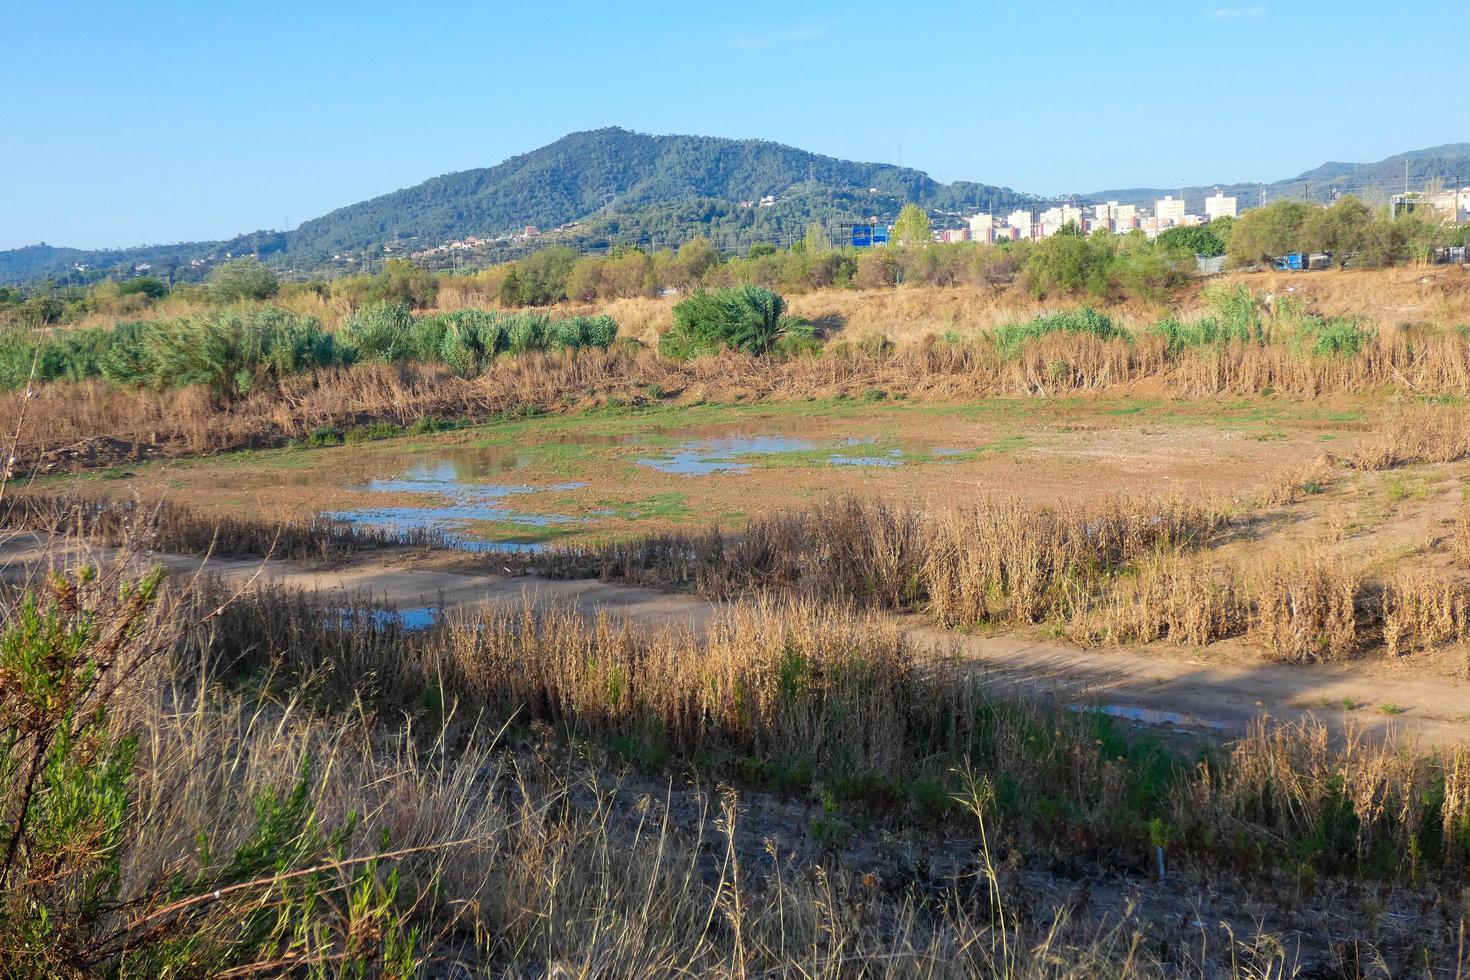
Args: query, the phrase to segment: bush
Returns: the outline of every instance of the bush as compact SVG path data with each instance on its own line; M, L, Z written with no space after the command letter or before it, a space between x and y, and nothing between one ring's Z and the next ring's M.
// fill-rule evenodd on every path
M170 388L199 384L208 387L216 399L223 401L245 396L266 380L277 381L290 374L350 362L352 355L338 348L334 339L314 317L303 317L274 309L229 311L149 324L135 335L142 342L128 362L138 373L123 377L114 374L109 380L145 387ZM116 369L118 362L108 361Z
M617 324L612 318L604 315L595 317L583 316L576 316L553 322L551 326L551 331L555 346L562 349L574 349L592 347L607 349L616 340Z
M1051 333L1089 334L1100 340L1108 340L1127 336L1126 332L1114 324L1110 317L1089 307L1079 310L1069 311L1038 317L1027 323L1003 325L994 331L994 340L998 351L1005 357L1017 356L1028 342Z
M344 321L338 332L342 342L358 351L363 357L392 362L405 359L415 354L413 336L414 319L407 304L380 302L355 312Z
M462 377L478 376L488 362L508 347L507 331L498 315L488 311L464 310L434 318L442 325L442 334L436 353L449 367ZM426 360L433 359L426 344L422 357Z
M546 350L550 336L548 328L550 321L544 314L526 312L518 312L504 315L504 319L508 352L517 355Z
M785 315L786 303L780 295L764 287L745 285L708 292L702 291L677 304L673 311L675 327L660 339L660 351L678 361L731 348L752 355L768 354L786 337L814 339L816 333L810 324Z
M217 267L210 276L210 295L218 302L227 303L245 300L263 300L274 296L279 288L279 282L274 272L258 259L247 257L226 262Z

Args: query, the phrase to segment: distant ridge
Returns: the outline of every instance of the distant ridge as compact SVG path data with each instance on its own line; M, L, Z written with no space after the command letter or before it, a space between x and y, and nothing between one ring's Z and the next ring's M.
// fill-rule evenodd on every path
M491 167L450 173L330 212L288 232L258 231L228 240L88 251L42 244L0 252L0 284L67 276L78 264L88 267L88 278L143 265L188 279L226 257L251 254L299 268L321 267L335 256L391 247L400 255L470 236L493 238L521 232L529 225L543 231L562 229L556 239L571 244L674 246L702 233L731 250L760 241L795 241L814 220L833 230L868 216L891 217L908 200L953 217L978 210L1005 211L1044 204L1042 197L978 182L940 183L921 171L886 164L847 161L764 140L634 133L617 127L575 133ZM1326 200L1339 193L1379 193L1402 184L1407 164L1410 183L1459 174L1470 183L1470 143L1457 143L1399 154L1371 164L1329 162L1295 177L1267 184L1229 183L1183 188L1192 208L1217 186L1248 205L1285 196ZM1076 195L1078 199L1146 204L1181 188L1133 188Z
M1287 198L1325 203L1348 193L1374 201L1403 190L1406 180L1411 189L1421 188L1425 181L1438 178L1449 182L1458 176L1463 184L1470 184L1470 143L1461 142L1401 153L1373 163L1328 162L1293 177L1267 183L1253 182L1227 182L1171 188L1143 187L1096 191L1079 197L1091 201L1109 201L1146 205L1166 195L1179 196L1182 189L1188 207L1196 213L1202 210L1201 201L1217 189L1238 198L1242 207Z

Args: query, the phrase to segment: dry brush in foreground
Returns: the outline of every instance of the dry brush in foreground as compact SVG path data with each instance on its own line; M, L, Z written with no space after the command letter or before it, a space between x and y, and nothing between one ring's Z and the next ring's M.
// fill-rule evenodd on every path
M269 591L232 596L207 583L193 595L135 579L122 562L83 577L5 586L0 650L7 749L0 767L7 858L0 910L0 974L73 976L440 975L456 962L474 974L1092 977L1273 976L1311 968L1454 969L1464 867L1470 852L1470 761L1357 744L1337 749L1317 729L1259 730L1229 755L1198 763L1096 716L991 698L975 680L922 660L886 622L826 606L771 604L735 611L703 632L646 632L561 611L489 612L413 635L366 605L324 615L309 597ZM1211 872L1217 892L1283 904L1279 926L1181 921L1195 869ZM1091 895L1091 885L1045 886L1045 868L1084 865L1143 881L1159 846L1168 850L1174 883L1137 889L1145 909ZM953 870L863 859L842 840L861 835L864 812L909 849L932 833ZM682 787L712 776L745 786L744 798L816 797L822 806L809 824L744 825L778 812ZM619 777L617 756L640 762Z

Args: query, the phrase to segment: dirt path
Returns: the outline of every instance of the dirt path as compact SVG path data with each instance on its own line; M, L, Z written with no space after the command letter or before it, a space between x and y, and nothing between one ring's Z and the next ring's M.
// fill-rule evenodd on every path
M1211 662L1181 658L1179 654L1123 649L1087 650L1012 633L978 638L939 630L914 617L905 618L905 627L920 647L974 666L999 686L1040 693L1154 725L1221 737L1239 734L1259 715L1291 720L1314 715L1339 732L1352 725L1374 736L1394 732L1433 746L1470 742L1470 683L1411 663L1360 662L1342 665L1295 666L1255 662ZM604 610L644 625L702 625L719 605L696 596L582 580L564 581L443 569L399 554L364 558L330 571L292 562L153 555L177 575L206 571L234 581L258 580L333 595L365 594L399 610L472 608L482 604L571 603L584 610ZM21 534L0 541L0 575L17 578L52 559L43 535ZM1397 705L1399 713L1384 713L1382 705Z

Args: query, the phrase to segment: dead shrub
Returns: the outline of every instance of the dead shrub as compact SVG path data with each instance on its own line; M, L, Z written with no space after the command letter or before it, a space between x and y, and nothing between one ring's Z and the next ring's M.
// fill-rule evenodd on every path
M1255 608L1250 635L1276 659L1297 663L1324 662L1345 659L1353 653L1358 640L1356 604L1361 578L1360 573L1344 566L1340 560L1315 547L1307 546L1298 551L1278 553L1261 561L1254 570L1251 582Z
M1450 642L1463 642L1470 633L1470 591L1461 583L1429 570L1418 568L1400 568L1394 572L1384 585L1382 595L1382 624L1384 641L1389 657L1398 656L1418 650L1428 649Z

